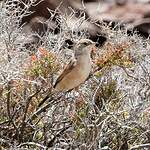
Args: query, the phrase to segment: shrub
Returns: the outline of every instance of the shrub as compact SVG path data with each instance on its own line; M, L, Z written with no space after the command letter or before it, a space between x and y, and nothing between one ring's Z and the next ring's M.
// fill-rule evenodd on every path
M0 41L1 45L0 52L0 129L0 138L1 148L10 149L45 149L50 146L53 149L111 149L113 150L126 148L135 149L135 147L149 147L150 140L149 125L149 107L150 102L149 97L150 92L149 79L149 59L150 42L139 37L135 34L128 36L126 30L116 29L118 30L111 29L107 26L101 27L106 34L108 39L104 46L97 49L96 53L93 57L93 67L90 76L86 82L80 86L78 92L74 90L69 93L63 93L53 94L53 84L63 67L71 56L73 52L64 46L65 39L72 39L77 42L81 37L86 37L85 31L75 31L68 25L66 20L75 15L73 12L70 16L62 15L60 19L61 24L64 28L57 36L52 33L47 33L41 40L37 46L33 44L34 50L31 48L26 49L25 45L33 35L33 33L27 35L23 32L23 28L19 26L19 22L23 13L17 14L17 12L6 9L6 5L1 5L0 18ZM77 19L77 24L81 24L85 21L82 17ZM43 100L44 102L41 106L39 105ZM7 13L10 11L15 13Z

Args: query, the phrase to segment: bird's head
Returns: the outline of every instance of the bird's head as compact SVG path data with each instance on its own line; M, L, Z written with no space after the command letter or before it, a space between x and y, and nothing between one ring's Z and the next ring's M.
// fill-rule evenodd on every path
M95 46L95 42L92 41L88 39L80 39L82 40L78 41L75 47L75 55L83 55L86 54L84 55L88 54L92 54L90 53L96 49Z

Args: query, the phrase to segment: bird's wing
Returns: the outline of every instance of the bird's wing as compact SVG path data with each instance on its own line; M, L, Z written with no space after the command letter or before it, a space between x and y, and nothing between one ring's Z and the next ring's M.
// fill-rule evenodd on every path
M73 70L77 63L76 60L71 60L67 66L66 66L64 70L57 79L54 85L54 89L60 81L69 73Z

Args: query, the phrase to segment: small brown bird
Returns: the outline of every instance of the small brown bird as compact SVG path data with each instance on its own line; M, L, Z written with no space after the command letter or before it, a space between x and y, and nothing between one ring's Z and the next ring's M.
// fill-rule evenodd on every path
M91 58L91 52L93 49L95 45L96 44L92 41L88 39L81 39L75 46L75 59L72 59L70 62L63 71L57 79L55 84L54 87L56 91L63 92L67 91L72 90L72 89L77 87L87 79L90 73L91 69L91 63L92 65Z
M77 87L81 84L88 78L89 74L90 74L92 61L91 60L91 52L95 50L95 44L93 41L86 39L81 39L75 46L75 53L74 57L66 67L57 79L55 84L54 87L55 89L53 94L56 92L64 92L69 91ZM41 107L49 97L49 95L48 95L39 103L38 107Z

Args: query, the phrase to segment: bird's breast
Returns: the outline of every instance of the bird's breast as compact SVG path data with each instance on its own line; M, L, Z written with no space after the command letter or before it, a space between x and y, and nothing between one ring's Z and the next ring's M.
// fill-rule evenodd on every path
M89 75L91 70L91 60L89 59L87 60L82 61L84 62L80 62L76 65L80 66L76 68L78 68L77 72L79 73L82 78L84 78L85 81L86 79Z

